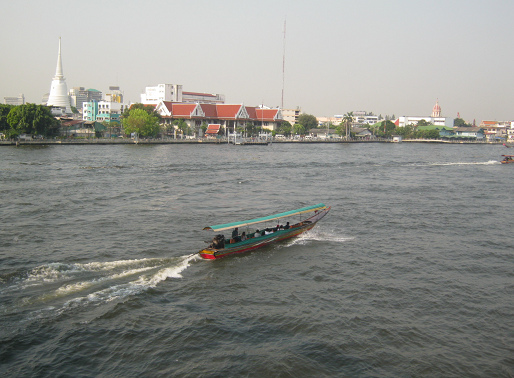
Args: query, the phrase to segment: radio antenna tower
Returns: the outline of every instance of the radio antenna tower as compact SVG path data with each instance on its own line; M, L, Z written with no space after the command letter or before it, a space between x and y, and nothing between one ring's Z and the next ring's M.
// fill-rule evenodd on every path
M283 35L284 33L283 40L283 62L282 73L283 79L282 88L281 107L282 110L284 107L284 94L285 74L285 56L286 36L286 18L284 21L284 28Z

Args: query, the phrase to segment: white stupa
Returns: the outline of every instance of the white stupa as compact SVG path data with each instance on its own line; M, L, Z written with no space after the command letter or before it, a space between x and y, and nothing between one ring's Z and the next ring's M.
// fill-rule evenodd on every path
M67 89L67 85L63 74L61 54L61 38L59 38L59 44L58 57L55 76L53 78L47 103L47 106L51 106L57 108L61 108L64 113L70 114L72 113Z

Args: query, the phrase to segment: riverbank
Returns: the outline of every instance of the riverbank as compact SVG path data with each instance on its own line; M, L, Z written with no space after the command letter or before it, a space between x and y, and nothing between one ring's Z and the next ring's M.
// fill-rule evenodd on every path
M0 141L0 146L28 146L32 145L36 146L55 145L114 145L137 144L147 145L162 144L227 144L227 140L223 139L142 139L136 141L132 139L118 138L109 139L107 138L100 138L98 139L74 139L52 140L47 139L23 141L4 140ZM286 140L282 139L270 142L274 144L292 143L311 144L344 143L397 143L390 139L356 140L326 139L314 139ZM406 139L399 143L429 143L450 144L504 144L501 142L495 142L443 140L419 139Z

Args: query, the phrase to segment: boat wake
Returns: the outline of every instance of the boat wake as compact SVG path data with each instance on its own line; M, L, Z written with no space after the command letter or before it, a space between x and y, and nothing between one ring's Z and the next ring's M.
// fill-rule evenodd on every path
M35 268L18 277L11 277L0 285L0 315L14 315L20 312L33 311L39 314L50 311L61 313L67 310L91 304L99 304L123 299L139 294L157 286L161 282L169 278L182 278L181 273L190 266L192 262L201 259L197 254L171 258L159 258L124 260L105 262L93 262L82 264L50 263Z
M427 166L454 166L475 165L493 165L500 164L500 162L496 160L489 160L491 161L483 162L437 162L421 164L418 165ZM414 164L417 165L419 164Z
M320 228L315 228L310 230L291 240L288 244L288 246L299 245L305 245L309 243L314 241L318 241L338 243L342 243L355 239L352 237L344 236L337 232L333 230Z

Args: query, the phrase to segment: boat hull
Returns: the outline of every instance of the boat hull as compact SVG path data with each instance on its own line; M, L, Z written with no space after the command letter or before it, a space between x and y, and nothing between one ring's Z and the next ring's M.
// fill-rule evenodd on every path
M330 211L330 207L316 213L312 216L287 230L281 230L262 236L256 238L252 238L236 243L226 244L224 248L217 249L215 248L206 248L199 251L200 256L205 259L216 259L235 254L251 251L277 242L295 237L313 228L319 220L320 220Z

